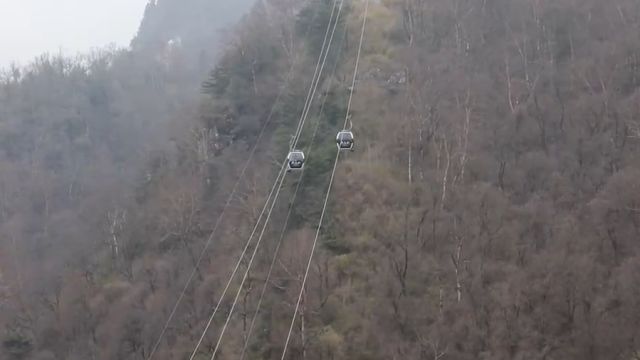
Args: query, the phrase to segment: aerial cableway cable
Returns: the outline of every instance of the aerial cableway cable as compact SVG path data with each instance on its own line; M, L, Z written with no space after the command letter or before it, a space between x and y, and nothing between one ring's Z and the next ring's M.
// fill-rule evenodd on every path
M303 279L288 333L282 354L281 360L285 360L293 329L307 281L314 254L322 227L335 176L339 158L341 153L338 148L334 162L333 168L323 205L321 214L314 239ZM360 58L366 27L369 5L369 0L366 0L365 7L364 16L359 44L350 94L348 102L347 111L345 117L344 127L346 127L349 120L354 90L356 83Z
M300 119L300 123L293 142L292 149L296 148L299 140L302 133L303 127L305 123L314 97L317 90L326 61L329 54L337 26L339 24L340 18L344 3L344 0L340 0L340 3L330 39L323 57L321 52L322 63L319 70L319 74L315 81L315 85L312 84L312 86L308 95L311 99L308 106L304 109ZM334 5L332 9L332 15L335 8L336 0L334 0ZM331 25L331 18L328 24ZM320 65L320 58L318 63ZM326 33L325 35L325 41L326 39ZM324 43L323 46L324 49Z
M168 328L176 313L178 308L195 276L214 237L218 230L225 215L239 188L254 157L259 144L263 136L275 113L276 108L282 97L287 86L282 86L277 96L268 116L263 125L258 135L250 153L232 189L227 198L221 212L216 221L213 229L198 257L195 265L179 295L161 331L147 360L151 360L157 351ZM293 73L293 64L286 78L285 84L291 80Z
M256 232L274 194L281 184L286 175L284 171L286 163L283 163L281 168L278 173L278 175L272 187L268 197L256 223L238 261L237 262L234 269L225 286L224 290L211 314L205 327L189 359L193 360L209 329L221 305L225 295L229 288L251 243L251 241Z
M228 196L222 209L206 242L197 259L194 267L189 276L169 314L153 347L147 360L151 360L156 353L176 313L178 308L194 278L208 250L215 235L216 234L229 207L236 195L240 185L244 179L247 171L254 157L258 147L262 139L276 112L277 107L282 99L284 93L294 76L294 71L298 58L296 57L291 63L283 84L280 88L268 115L262 126L248 157ZM311 24L306 28L305 37L309 34L311 28ZM311 23L316 19L317 13L314 13Z
M268 212L266 221L264 222L263 227L256 244L242 279L235 296L231 307L217 340L211 359L214 359L221 345L223 337L234 311L241 292L243 288L262 240L270 219L284 181L284 177L282 177L280 184L276 193L275 199L272 203L271 207ZM299 126L300 132L303 130L303 124L307 118L315 97L315 94L319 85L327 59L335 34L339 22L344 0L341 0L339 8L328 41L323 44L323 48L320 54L319 65L315 68L319 70L315 74L310 91L305 104ZM313 144L318 127L316 126L312 140ZM333 18L330 18L327 31L331 26ZM336 1L334 1L333 7L334 11Z
M275 249L274 254L261 291L254 315L253 316L246 336L240 358L240 360L244 360L258 315L271 277L276 263L281 246L283 242L286 230L288 227L289 221L294 207L293 206L302 183L302 178L296 186L294 193L290 200L290 206L284 222L280 236Z
M326 30L324 36L320 54L319 54L312 79L312 82L306 97L305 102L301 116L298 122L294 136L290 148L290 152L294 149L297 144L298 135L302 132L302 128L304 123L304 117L306 116L307 108L310 105L315 86L316 86L316 80L321 76L317 75L320 70L323 56L329 36L332 21L335 13L337 0L333 0L332 8Z
M240 285L239 286L231 308L220 333L215 348L210 359L214 359L221 345L222 339L233 313L245 282L248 277L250 270L259 248L274 208L276 204L286 176L282 175L280 180L276 194L272 202L262 229L255 246Z
M300 137L302 133L311 107L315 98L315 94L321 81L324 69L333 41L336 29L339 23L344 3L344 0L340 0L337 14L335 14L336 6L338 0L333 0L332 9L323 40L320 53L317 61L309 90L306 97L302 112L295 131L289 150L290 152L294 151L297 146Z
M299 140L303 131L305 123L319 84L321 80L322 75L335 33L336 28L339 22L344 3L344 0L340 0L340 3L331 35L327 42L328 31L331 26L336 7L337 0L333 0L332 9L327 29L324 37L320 55L317 62L311 86L309 89L303 110L294 136L290 145L290 151L287 157L288 167L287 171L304 169L305 157L304 151L297 148Z
M237 290L236 295L219 336L211 358L213 360L218 352L222 343L222 340L231 318L232 317L240 295L247 279L256 255L268 225L271 212L275 206L275 200L272 204L253 252L246 269L242 280ZM284 236L299 190L303 181L304 173L304 169L300 176L300 180L297 184L293 195L290 202L289 209L276 249L274 256L263 287L258 304L257 309L252 320L251 326L248 333L241 358L243 358L246 349L246 345L250 339L252 330L270 278L274 267L278 252ZM320 126L320 119L318 119L313 132L310 146L313 146ZM324 97L319 111L319 115L323 114L324 107L328 96L328 92ZM339 18L337 18L333 28L331 39L329 45L333 40L333 33L335 33ZM332 75L335 74L338 62L336 58L333 69ZM327 48L324 59L326 62L326 55L330 49ZM306 116L308 116L310 105L306 111ZM315 87L319 86L317 81ZM276 198L279 196L276 193Z
M205 328L196 345L189 359L193 360L208 331L217 312L241 263L244 258L249 247L252 239L264 214L280 180L280 185L276 194L279 194L279 190L286 174L283 172L286 166L286 160L282 166L274 183L271 191L266 201L261 214L257 221L253 231L246 244L233 272L231 274L223 292L220 296L219 300L210 317ZM315 88L317 88L318 84L314 76L311 87L314 89L310 94L315 94ZM318 78L321 76L324 66L324 62L323 62L316 73ZM333 19L329 19L326 32L325 37L328 35ZM305 109L309 106L308 103L313 101L313 96L308 96L307 100L305 104ZM302 117L298 125L298 129L302 130L301 122L305 119ZM324 51L321 51L319 58L322 59ZM337 1L337 0L334 0L333 5L334 9ZM344 0L341 0L340 9L341 9ZM274 204L277 200L276 198L273 200ZM326 61L326 55L323 60Z
M292 197L289 202L289 208L277 242L276 247L273 253L272 260L263 285L256 308L249 327L243 347L240 360L244 360L253 331L258 316L276 263L284 238L294 207L296 199L304 179L304 171L301 176L301 180L297 184ZM318 112L318 117L322 116L329 93L327 92L324 96L321 106ZM321 121L318 118L312 137L312 145L319 129ZM334 76L339 62L337 58L333 68L332 74ZM345 26L345 33L343 36L343 42L346 35L347 28ZM332 78L330 81L328 88L331 88L331 84Z

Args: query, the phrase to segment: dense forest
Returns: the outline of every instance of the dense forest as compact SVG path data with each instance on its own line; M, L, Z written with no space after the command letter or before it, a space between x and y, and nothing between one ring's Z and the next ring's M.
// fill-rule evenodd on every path
M0 359L286 359L290 360L477 359L640 359L640 222L640 162L635 155L640 149L640 5L637 0L377 0L278 0L250 1L161 0L150 2L130 50L109 49L75 59L42 57L26 68L9 68L0 75ZM298 139L307 156L305 171L285 174L277 201L268 202L301 118L307 118ZM339 156L334 178L335 136L346 119L356 138L356 150ZM365 40L358 60L362 25ZM262 207L273 207L267 222ZM351 86L357 62L357 81Z

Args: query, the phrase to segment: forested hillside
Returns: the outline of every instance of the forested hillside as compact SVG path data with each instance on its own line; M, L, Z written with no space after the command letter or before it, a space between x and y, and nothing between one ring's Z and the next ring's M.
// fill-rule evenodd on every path
M225 38L225 51L212 66L214 46L197 45L216 39L205 14L221 9L206 1L163 1L150 4L131 51L109 52L80 61L44 58L28 68L6 73L0 88L0 315L2 358L13 359L382 359L640 359L640 198L638 154L640 137L640 2L633 0L532 1L528 0L262 0ZM303 118L298 146L307 153L305 171L286 174L267 222L262 209L271 190L278 188L279 170ZM340 154L334 176L335 136L346 118L356 137L356 151ZM306 117L305 102L315 71L321 75ZM352 83L365 13L367 18L355 87ZM314 241L322 215L319 243L314 252Z
M191 118L199 102L201 81L226 47L222 34L250 8L251 1L230 1L223 7L211 8L196 0L159 0L149 4L144 19L130 49L109 48L71 58L43 55L27 66L0 70L0 342L0 358L46 358L89 359L102 349L89 342L85 320L94 315L83 312L89 298L79 297L86 291L92 298L105 287L118 286L121 275L134 271L123 267L122 263L131 263L143 250L124 240L124 233L134 230L138 214L133 209L163 162L162 153L175 148L175 137L180 135L175 126L180 118ZM142 239L153 236L142 227L129 234ZM187 11L182 18L170 17L180 6ZM193 12L210 21L193 22ZM162 33L153 28L164 24Z

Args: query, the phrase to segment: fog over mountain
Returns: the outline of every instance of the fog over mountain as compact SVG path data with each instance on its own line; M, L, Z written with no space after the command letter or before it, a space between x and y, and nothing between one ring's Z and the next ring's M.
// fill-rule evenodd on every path
M7 67L12 61L23 65L44 52L56 53L60 51L71 56L78 52L86 52L94 48L102 47L112 44L119 46L127 46L138 28L147 0L59 0L55 1L37 0L0 0L0 12L2 16L0 23L0 67Z
M116 360L640 360L640 0L263 0L259 1L159 0L147 3L129 47L109 47L74 56L43 55L25 65L0 72L0 360Z

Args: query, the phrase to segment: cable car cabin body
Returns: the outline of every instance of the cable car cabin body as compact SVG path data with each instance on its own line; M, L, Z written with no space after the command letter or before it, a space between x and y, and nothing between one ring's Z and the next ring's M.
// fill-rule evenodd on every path
M303 169L305 160L305 156L303 152L301 151L296 151L298 150L290 152L287 158L287 171L295 170L299 170Z
M339 150L353 150L354 146L354 136L352 132L348 131L344 130L346 131L341 131L337 134L336 141Z

